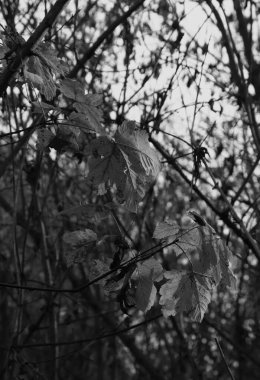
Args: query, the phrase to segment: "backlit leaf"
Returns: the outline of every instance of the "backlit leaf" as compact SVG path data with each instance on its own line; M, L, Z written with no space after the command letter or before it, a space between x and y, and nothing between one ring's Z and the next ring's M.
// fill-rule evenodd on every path
M169 272L165 272L165 277L168 281L160 288L160 293L161 297L159 302L162 306L162 312L165 317L176 315L178 313L185 312L189 314L192 321L201 322L206 311L211 298L212 283L210 279L201 275L186 271L178 271L174 270Z
M153 238L158 239L162 239L170 237L172 237L174 238L178 232L179 232L180 228L176 222L168 220L169 221L159 222L156 226L156 227L154 231Z
M57 56L57 52L52 48L50 43L45 43L41 42L32 50L32 54L26 62L24 69L24 74L25 78L35 86L45 96L47 100L51 100L56 94L56 85L54 80L54 76L61 75L65 75L67 69L65 63L60 60Z
M148 139L145 132L133 129L136 124L132 122L128 122L116 133L114 139L103 136L96 139L93 144L93 156L89 161L89 179L95 187L99 189L99 193L105 194L107 185L111 187L115 185L117 190L117 194L119 201L125 202L125 206L132 211L136 213L139 201L145 196L147 188L155 179L158 174L160 167L160 163L156 153L149 145Z
M83 131L90 131L98 133L104 133L104 130L101 124L103 120L103 112L99 107L102 103L102 95L98 94L85 94L85 89L83 84L78 81L70 79L65 79L61 81L60 88L60 92L68 98L74 101L73 104L73 108L78 112L72 112L69 117L69 119L72 123L74 125L78 127Z
M162 239L163 238L167 238L167 240L177 240L174 246L174 251L178 257L178 255L183 255L187 257L192 265L194 271L207 275L214 279L215 284L218 284L222 280L222 285L235 288L236 279L233 273L229 266L229 259L230 253L228 248L222 241L213 228L195 211L188 211L188 214L195 223L193 223L179 229L176 224L171 228L169 222L158 223L154 232L154 237Z
M118 129L115 135L115 139L120 149L128 155L130 161L133 168L136 172L143 172L147 175L152 177L153 179L157 177L161 167L159 159L156 151L150 146L147 133L143 130L138 129L137 124L133 121L125 121Z
M83 84L76 80L69 79L65 79L61 81L60 86L60 90L62 94L71 99L78 102L83 102L84 100L85 92L85 88Z
M138 263L136 271L137 273L136 277L138 282L136 293L136 304L137 308L145 312L149 310L153 306L156 299L157 291L156 287L154 286L154 282L163 280L163 269L161 265L158 261L153 258L150 258L142 263Z

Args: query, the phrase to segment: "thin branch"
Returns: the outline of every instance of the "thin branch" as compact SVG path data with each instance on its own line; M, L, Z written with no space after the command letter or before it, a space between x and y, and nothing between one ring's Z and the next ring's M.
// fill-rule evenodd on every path
M44 343L38 343L19 345L14 345L13 348L28 348L45 347L62 346L66 346L76 344L80 344L92 342L104 339L112 336L116 336L134 329L140 326L142 326L159 318L163 315L161 314L155 316L138 323L134 324L129 327L127 327L117 331L114 329L111 331L105 334L99 335L93 337L75 340L73 341L50 342Z
M253 240L251 236L245 228L238 228L236 224L229 219L226 212L222 212L214 206L212 202L202 192L196 185L191 183L191 181L184 173L182 169L173 157L152 137L150 137L150 141L152 142L155 147L160 153L167 161L181 176L189 186L191 186L201 199L205 201L205 202L224 223L235 232L237 236L241 238L252 250L255 253L256 257L260 257L259 250L257 246L255 241ZM241 225L241 222L238 216L236 214L236 218L239 222L239 225ZM216 183L216 189L218 186Z
M260 160L260 152L259 152L255 162L251 168L247 176L244 180L239 189L235 195L232 199L231 204L234 205L234 204L237 200L241 194L244 189L246 185L249 181L254 171L258 165Z
M215 336L215 340L217 344L219 350L224 363L228 373L229 373L229 377L230 375L231 380L235 380L235 378L234 378L232 373L226 360L223 352L219 342L217 338Z
M7 66L0 78L0 96L3 96L7 88L10 81L19 69L24 60L30 55L32 50L38 43L42 39L48 28L52 27L53 24L59 15L60 13L70 0L57 0L50 10L39 25L34 32L22 47L18 50L14 59L11 64Z
M247 230L242 220L238 215L232 205L227 198L224 192L221 187L220 187L207 163L205 159L201 159L208 172L214 184L214 188L218 189L218 190L226 204L232 216L237 224L239 225L244 237L246 237L247 241L250 243L250 247L258 259L260 260L260 249L258 245L251 235Z
M78 72L82 69L88 60L93 56L96 51L101 45L114 31L117 27L121 24L135 11L143 4L145 0L138 0L131 6L127 12L126 12L111 24L97 39L93 44L85 53L68 75L69 78L73 78L77 76Z

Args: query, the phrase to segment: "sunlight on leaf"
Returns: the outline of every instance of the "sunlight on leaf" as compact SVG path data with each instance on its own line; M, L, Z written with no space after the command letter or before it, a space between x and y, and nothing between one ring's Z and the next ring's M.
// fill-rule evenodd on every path
M213 289L212 284L209 278L191 272L172 270L173 271L163 273L167 281L160 289L160 303L162 306L162 312L165 317L174 316L178 313L185 312L189 314L192 321L201 322L207 309L209 303L211 299L211 290Z
M158 239L163 239L168 237L172 237L174 240L174 238L179 231L180 229L179 225L175 221L167 220L168 221L160 222L157 224L153 234L153 238Z
M160 263L152 257L142 263L138 263L136 271L137 287L135 298L136 298L136 304L137 308L146 313L154 304L156 299L157 291L156 287L154 286L154 282L160 282L163 278L163 269Z

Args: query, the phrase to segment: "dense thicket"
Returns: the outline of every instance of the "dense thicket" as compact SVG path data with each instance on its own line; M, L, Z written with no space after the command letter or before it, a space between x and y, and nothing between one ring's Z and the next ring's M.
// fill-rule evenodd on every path
M0 82L1 103L0 154L0 221L1 225L0 276L1 297L0 308L0 379L104 379L260 379L259 313L260 257L260 142L259 113L260 91L259 4L252 0L193 1L95 0L20 1L3 0L0 4L1 39L0 52L1 65Z

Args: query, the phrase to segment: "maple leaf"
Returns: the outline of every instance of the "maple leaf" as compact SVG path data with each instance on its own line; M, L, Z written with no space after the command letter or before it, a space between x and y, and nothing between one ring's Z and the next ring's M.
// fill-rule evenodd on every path
M89 271L89 277L90 281L91 281L108 272L111 270L110 267L113 259L107 258L104 260L96 259L91 261ZM111 296L116 293L121 289L124 279L122 278L115 282L112 278L105 277L95 282L100 285L101 285L104 292L107 296Z
M47 115L49 111L56 111L56 114L61 112L61 110L60 108L55 106L51 104L46 103L42 101L34 101L30 103L34 106L33 112L36 113L41 113L41 114L46 112Z
M47 100L51 100L56 94L56 85L53 77L60 75L65 75L67 71L67 67L64 62L57 57L57 52L52 48L50 43L46 42L40 42L38 45L31 49L31 54L25 61L23 64L23 74L26 81L32 84L45 96ZM25 41L22 36L8 28L0 34L0 38L2 39L2 45L0 48L0 59L2 59L3 67L7 66L10 60L12 60L17 49L24 45Z
M74 101L73 103L73 107L77 112L72 112L69 117L70 122L74 125L78 127L84 132L86 129L87 133L88 131L95 132L100 134L104 134L104 130L101 124L103 120L103 115L102 111L99 107L102 103L102 95L98 94L85 94L85 88L83 84L78 81L70 79L65 79L61 81L60 88L60 92L68 98Z
M153 234L153 237L170 243L176 240L177 245L174 245L174 250L177 256L187 252L192 251L197 248L201 241L198 231L197 232L198 227L195 223L191 224L187 227L180 227L175 221L167 220L169 221L160 222L157 224Z
M221 283L221 285L225 290L225 288L229 288L232 290L236 290L236 278L231 268L230 267L230 261L229 259L231 255L231 253L228 247L221 241L219 241L219 247L218 245L220 259L218 264L215 269L216 275L215 277L217 281Z
M15 51L23 45L24 45L25 41L23 37L9 26L6 26L3 31L0 31L0 38L2 41L2 43L0 47L0 59L4 61L2 63L4 67L8 64L8 59L10 59L14 57Z
M164 273L164 277L168 280L165 284L161 286L160 291L161 298L159 302L162 306L162 312L165 317L174 316L178 313L185 312L190 316L192 321L201 322L207 309L209 303L211 299L211 290L213 289L213 285L211 281L208 277L193 272L172 270Z
M84 85L80 82L76 80L69 79L65 78L67 79L62 80L60 84L60 92L68 98L73 100L77 102L84 102L85 90L85 89Z
M176 221L166 220L168 221L160 222L157 224L153 234L153 238L158 239L164 239L170 237L174 239L176 235L179 232L180 228Z
M115 135L115 139L121 150L128 156L132 166L136 172L139 172L152 177L153 179L157 177L161 167L158 157L157 153L149 144L148 137L147 133L143 130L138 129L137 124L133 121L125 121L118 129Z
M54 80L54 76L61 75L65 75L67 70L65 63L57 57L56 51L52 48L50 43L45 42L41 42L36 47L32 49L32 54L24 64L24 77L36 87L44 95L47 100L52 100L56 93L56 85Z
M89 229L86 229L82 231L81 230L77 230L72 232L68 232L63 235L63 240L70 245L75 248L82 246L86 246L96 241L97 240L97 236L95 232Z
M136 307L140 310L144 312L146 312L153 306L156 299L157 291L157 290L152 280L152 272L153 274L152 270L149 276L144 277L144 276L140 277L136 291L135 297L135 301Z
M63 235L63 240L69 247L65 252L65 257L67 265L68 266L85 261L87 253L87 249L94 246L97 239L97 236L95 232L89 229L82 230L77 230L72 232L68 232Z
M157 291L156 287L154 286L154 282L160 282L163 278L163 269L161 265L158 261L153 258L151 258L141 263L137 263L136 275L132 277L137 279L137 287L135 297L135 301L137 308L144 312L146 312L153 306L156 299Z
M55 136L49 129L45 128L39 128L37 131L37 141L36 145L37 149L41 151L45 151L48 146Z
M178 226L172 222L165 222L158 224L154 232L154 237L162 239L166 238L171 241L177 240L174 249L176 255L185 255L188 259L194 271L208 276L214 281L216 285L221 281L224 286L235 288L235 277L229 266L229 262L230 252L227 246L225 246L216 232L199 214L194 211L188 211L188 214L195 223L190 224L178 230ZM171 223L174 226L171 228Z
M111 259L102 260L98 259L94 259L90 264L89 273L89 277L90 281L102 275L110 270L110 265L112 261ZM107 278L104 278L100 280L95 283L102 285L104 288L105 284L106 286Z
M77 131L70 126L67 125L63 124L59 125L56 131L56 134L49 144L49 148L50 147L54 149L60 153L64 153L66 151L78 152L79 150L79 146L77 137Z
M146 188L154 181L158 174L160 169L160 163L156 152L149 146L148 136L144 131L136 130L134 122L125 122L118 130L113 139L106 136L98 137L93 143L93 156L89 161L89 179L95 187L104 193L106 192L106 183L110 186L116 185L118 196L124 203L126 207L136 213L139 201L145 196Z

